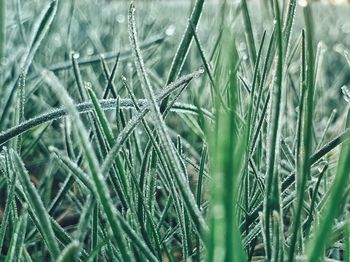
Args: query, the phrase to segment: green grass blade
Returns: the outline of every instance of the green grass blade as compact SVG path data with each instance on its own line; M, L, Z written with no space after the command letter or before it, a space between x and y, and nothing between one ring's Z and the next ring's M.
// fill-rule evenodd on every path
M347 163L350 163L350 141L348 140L342 144L338 162L337 171L327 201L322 211L320 223L316 227L314 236L310 240L307 246L307 261L317 261L322 258L325 249L330 236L330 228L332 227L334 220L338 215L340 210L339 199L342 199L348 180L348 175L350 172L350 165ZM350 127L350 115L348 109L348 113L346 123L346 127Z
M64 198L68 193L75 181L74 176L72 175L68 175L59 191L54 199L51 203L48 210L49 214L52 215L56 210L56 209L61 203Z
M75 79L78 89L81 101L85 101L86 99L86 93L83 87L83 82L79 66L78 61L78 54L72 52L71 55L71 59L73 71Z
M268 49L266 55L265 62L263 68L263 72L261 76L260 83L258 89L258 96L255 109L253 114L253 118L252 123L255 125L259 112L261 102L263 98L263 92L265 80L267 76L270 57L272 56L273 49L275 36L275 32L273 32L270 39ZM263 122L269 101L270 96L268 95L263 106L260 119L256 128L254 135L251 139L251 152L254 152L256 144Z
M262 50L264 43L266 32L264 32L260 45L259 49L258 54L255 61L255 67L253 73L253 80L251 86L250 99L248 112L247 127L248 130L247 133L248 134L247 139L251 140L252 132L251 128L254 124L253 120L254 121L256 117L253 116L254 108L255 108L256 86L258 85L258 81L259 69L261 57ZM256 111L258 111L260 101L257 101L256 106ZM247 149L247 153L250 154L249 149L248 147ZM257 96L258 96L259 99L259 93Z
M180 223L182 232L182 241L183 249L184 256L187 256L188 250L190 250L190 241L188 238L189 234L188 233L188 227L185 226L189 224L188 215L181 202L177 200L175 201L176 205L177 216L181 217ZM167 165L163 155L164 155L164 150L158 146L156 139L153 135L151 129L147 123L143 118L142 122L151 141L146 147L145 152L149 152L152 144L159 157L161 162L165 169L167 169ZM128 91L138 111L140 111L139 107L137 106L137 102L135 96L130 88L126 82L126 79L123 79L124 85ZM169 171L167 171L167 179L171 187L171 193L174 195L177 195L175 186L169 174ZM164 115L166 115L168 111L168 108L170 108L175 100L180 95L182 90L187 86L185 85L182 89L173 99L170 103L168 103L167 107L164 112ZM143 207L142 205L143 201L140 197L139 211L141 212L139 214L140 222L141 224L143 213ZM154 169L155 162L157 158L153 158L151 165L151 169ZM143 189L144 188L144 177L140 178L140 182ZM150 217L149 212L145 209L147 217ZM153 230L153 224L151 221L151 228L154 232L155 230ZM159 237L155 235L156 241L158 241ZM183 168L184 173L186 173L185 169Z
M321 149L319 148L323 145L324 141L325 138L330 126L334 119L337 113L337 110L335 109L333 109L331 115L330 115L326 125L320 138L316 147L316 149Z
M297 195L294 219L293 224L292 237L289 254L289 261L293 261L294 257L295 247L300 230L300 221L302 213L306 183L310 179L311 171L311 165L309 156L311 155L312 149L312 129L313 105L314 89L313 80L309 78L306 80L306 62L305 37L303 31L302 38L301 85L301 96L299 117L301 121L298 128L297 161ZM313 68L310 64L313 63L312 59L312 55L309 54L308 65L309 70Z
M89 190L93 191L93 182L92 182L90 177L82 170L81 170L77 164L67 157L63 155L56 149L52 147L50 147L50 151L54 152L55 157L60 161L58 162L63 164L62 165L67 171L71 171L74 177L82 182ZM52 209L54 208L50 208L50 210ZM72 183L67 183L70 184ZM57 201L52 201L55 202Z
M24 121L24 114L25 94L25 75L21 74L18 83L19 86L17 92L17 97L15 120L15 125L19 125L20 123ZM21 148L21 136L18 136L13 142L13 148L15 148L20 154Z
M202 148L202 153L200 163L200 167L198 175L197 189L196 192L196 201L199 208L200 209L201 209L202 193L203 179L204 175L204 171L207 155L207 148L204 144ZM201 245L199 237L197 237L196 240L196 260L197 262L201 261Z
M67 108L71 116L75 122L75 131L84 151L85 156L89 167L90 174L94 183L94 191L102 206L112 230L113 235L116 240L123 259L128 259L130 256L126 246L125 240L121 233L121 231L119 223L115 216L116 211L111 199L109 191L100 169L99 164L89 139L87 131L82 122L71 98L66 91L57 78L53 73L45 71L47 72L43 72L42 76L46 83L52 87L60 100Z
M170 84L170 83L175 81L181 72L185 62L186 58L191 46L193 36L192 33L193 30L190 25L191 25L196 29L198 25L202 12L205 0L196 0L195 4L194 4L190 18L186 28L171 64L171 65L167 79L166 84ZM165 99L162 104L160 108L162 113L167 106L168 99Z
M345 251L345 256L344 261L346 262L350 262L350 226L348 222L347 225L348 223L344 239Z
M4 56L5 52L5 43L6 37L5 39L6 33L6 0L1 0L0 5L0 60L2 60Z
M29 253L26 248L23 248L23 255L22 257L23 261L28 262L33 262L33 260L31 258Z
M79 250L79 242L75 240L73 240L70 244L66 246L64 250L62 252L60 256L58 257L57 262L65 262L76 261L76 257Z
M209 154L211 173L213 180L210 186L210 199L211 203L209 216L210 228L210 232L207 243L208 261L246 261L246 256L243 247L239 227L237 202L239 198L239 180L243 178L240 172L242 165L244 153L244 145L247 141L245 137L244 131L238 131L239 118L235 113L239 105L238 104L239 97L237 73L234 69L238 59L238 55L234 41L231 40L232 32L226 27L222 35L220 49L216 71L216 85L223 86L227 84L227 91L230 111L226 112L221 108L219 103L217 103L216 114L216 119L213 133L209 133L210 141ZM228 80L222 77L227 76Z
M312 154L310 158L311 164L314 164L324 156L330 152L335 148L348 140L349 140L350 129L348 128L330 141L318 150Z
M275 81L273 84L271 92L272 96L271 113L271 123L269 129L269 139L267 165L265 185L264 214L265 246L267 259L272 259L272 240L270 235L271 233L271 217L274 210L279 212L278 197L274 194L276 191L274 187L274 182L277 176L277 163L279 160L279 145L281 136L283 109L282 81L283 71L283 57L282 34L280 11L278 2L275 0L274 5L276 24L277 61L275 77Z
M107 98L110 91L115 99L117 96L116 89L113 84L117 70L118 65L119 63L120 53L118 53L114 64L112 70L113 71L109 74L107 65L103 62L101 63L103 64L105 69L104 71L107 79L107 83L103 96L104 99ZM104 61L106 60L101 60Z
M10 163L9 155L7 149L4 149L5 153L6 169L7 176L6 181L7 179L7 195L5 207L2 219L0 230L0 248L4 247L3 246L5 236L7 228L8 228L12 204L15 198L15 188L17 177L16 173L13 173L12 167Z
M285 55L287 55L288 47L289 49L290 38L294 21L296 9L297 0L289 0L286 14L284 22L283 31L283 35L284 49Z
M20 261L20 259L22 251L22 246L24 241L27 225L27 219L28 217L26 208L24 208L23 213L18 219L15 225L15 228L10 242L8 254L7 254L5 262Z
M36 216L38 221L38 225L42 234L48 249L53 259L57 259L59 255L60 251L58 245L53 229L51 225L49 216L36 189L30 180L29 175L21 159L15 151L11 151L11 156L15 164L19 179L24 190L24 194L27 201L28 201L29 207Z
M94 92L91 88L87 88L88 93L93 104L98 120L100 124L105 137L107 141L109 146L113 146L114 142L115 142L114 139L111 128L100 104L95 93Z
M57 109L53 109L46 113L37 116L27 120L16 126L10 128L0 133L0 147L4 144L15 137L24 133L42 124L49 122L53 120L57 120L67 116L68 114L67 110L63 108L59 108ZM122 104L119 106L124 109L129 109L134 107L132 100L128 99L120 99L112 99L100 100L101 106L104 110L114 110L118 104ZM174 112L192 114L197 115L197 107L190 104L182 103L176 103L169 109ZM91 112L93 109L93 104L88 102L84 102L76 105L76 108L80 114ZM148 107L147 102L143 99L138 99L139 105ZM209 118L213 119L213 115L207 110L203 110L204 115ZM169 95L174 89L169 89ZM158 97L160 98L167 97L162 95ZM175 88L181 87L180 85ZM159 102L162 99L158 99ZM147 111L149 110L147 107Z
M191 15L189 19L189 23L186 28L183 36L179 45L175 56L172 62L171 66L166 83L169 84L175 81L180 73L183 66L191 45L193 35L192 34L192 30L190 26L191 23L196 29L198 25L198 24L203 8L205 0L196 0L196 2L193 8Z
M91 250L95 250L98 245L98 226L99 218L98 214L99 212L99 208L98 203L93 203L93 210L91 226L92 233L91 234ZM97 256L92 260L97 262L98 260L98 256Z
M26 75L37 51L42 41L47 34L50 28L56 13L57 9L58 2L57 0L53 0L45 7L39 16L33 27L32 37L24 56L21 61L22 74ZM12 100L15 93L20 75L19 75L14 78L14 82L10 86L9 94L5 96L5 103L4 101L0 120L0 127L3 127L4 122L7 118Z
M150 104L150 110L157 124L156 127L160 140L166 154L165 157L170 167L173 171L174 178L176 181L188 211L189 212L198 232L203 236L207 233L208 229L203 217L196 204L195 199L189 187L184 178L185 177L182 170L181 165L175 151L167 130L167 128L156 100L155 96L148 78L142 58L138 42L137 41L137 35L135 25L135 18L134 16L135 8L132 2L129 9L129 14L128 18L129 24L129 33L130 43L133 48L135 59L135 63L139 79L140 79L142 88L145 95Z
M119 219L121 226L123 229L125 233L133 242L143 253L150 261L159 261L144 243L137 235L127 222L119 215L121 214L117 214L117 216Z
M226 107L226 105L222 96L220 90L218 90L215 84L215 83L212 71L208 60L207 59L202 46L198 37L197 34L195 27L191 22L190 24L194 38L200 54L202 60L207 73L210 81L211 83L211 95L213 106L214 104L215 99L214 96L214 92L219 99L223 107Z
M62 108L53 109L46 113L37 116L27 120L16 126L10 128L4 131L0 132L0 146L2 145L11 139L39 125L53 120L57 120L68 115L67 109ZM187 75L181 77L176 81L168 85L166 89L162 90L156 97L156 101L161 101L172 93L179 88L188 83L194 79L199 77L203 72L203 70L199 70L194 72ZM99 101L103 110L111 110L116 108L119 104L120 108L127 109L135 107L131 99L104 99ZM176 103L173 107L175 111L187 112L192 114L197 112L196 108L188 104ZM82 114L83 113L91 112L94 108L93 104L88 102L83 102L75 105L77 111ZM149 107L148 102L143 99L139 99L138 102L140 106L145 106ZM211 117L211 115L208 111L204 111L206 117Z
M81 215L77 229L75 233L75 239L80 242L83 243L85 235L89 229L90 219L92 216L93 212L93 208L95 204L95 201L93 200L91 195L90 195L87 200L81 213Z
M88 56L77 58L77 63L81 68L100 63L102 55L106 61L114 59L119 55L119 61L125 61L129 59L132 53L129 47L128 49L119 52L111 51L113 52L101 53L96 55ZM166 36L164 34L160 34L153 37L148 41L141 44L140 48L143 50L147 50L153 47L158 46L166 40ZM73 68L72 61L66 61L55 64L49 66L47 69L55 73L61 72ZM28 76L28 81L40 77L40 73L36 73Z
M250 17L247 1L245 0L241 0L241 9L243 17L246 39L249 55L251 65L251 69L254 70L255 64L257 58L257 54L255 44L254 36Z
M305 228L305 235L308 236L309 236L311 225L312 221L314 221L314 213L317 211L316 206L316 201L319 190L320 185L325 173L328 169L329 165L328 166L327 162L321 170L318 179L314 188L313 191L314 192L312 197L310 206L308 216L304 225L303 226L304 230Z
M101 126L102 130L107 142L109 148L113 147L115 143L111 128L100 104L95 94L92 89L88 88L87 90L95 109L96 114L99 122ZM116 165L120 179L121 183L122 181L123 190L124 192L128 192L128 187L129 189L128 183L123 167L122 163L118 157L117 156L115 161ZM125 199L129 198L126 196L124 196ZM114 77L112 76L111 75L110 79ZM108 83L109 86L112 83Z

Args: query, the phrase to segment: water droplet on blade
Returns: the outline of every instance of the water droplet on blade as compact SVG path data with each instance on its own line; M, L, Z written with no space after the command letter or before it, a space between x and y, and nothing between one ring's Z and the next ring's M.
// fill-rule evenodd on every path
M123 14L119 14L116 18L117 22L120 23L120 24L125 22L125 16Z
M307 0L299 0L298 3L301 7L306 7L308 4Z
M170 25L166 30L165 32L167 36L171 36L174 35L175 31L176 31L176 27L174 25Z
M344 96L345 101L348 103L350 103L350 91L349 87L348 87L345 85L341 87L342 92Z
M79 59L80 57L80 53L76 52L74 52L73 55L73 59Z

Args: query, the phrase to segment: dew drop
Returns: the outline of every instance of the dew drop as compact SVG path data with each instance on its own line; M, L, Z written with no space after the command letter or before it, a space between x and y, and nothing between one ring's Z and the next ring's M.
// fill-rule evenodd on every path
M93 47L89 46L91 47L87 47L86 51L87 55L93 55L94 54L94 50Z
M344 55L350 67L350 56L348 51L346 49L344 52Z
M246 44L244 42L240 42L239 45L239 50L243 52L244 51L246 50Z
M166 30L165 32L167 36L171 36L174 35L175 31L176 31L176 27L174 25L170 25Z
M59 33L55 33L52 35L52 39L55 41L53 41L53 45L56 47L60 47L62 44L62 39Z
M344 96L345 101L348 103L350 103L350 91L349 87L348 87L345 85L341 87L342 92Z
M8 59L4 57L1 59L0 59L2 67L3 66L7 66L8 64Z
M350 23L344 23L341 28L343 32L343 33L348 34L350 34Z
M92 86L91 82L86 81L85 80L84 85L86 89L91 89L92 87Z
M317 48L321 51L319 52L324 53L327 49L327 45L322 41L320 41L317 46Z
M120 14L116 17L116 21L121 24L125 22L125 16L123 14Z
M205 69L202 67L200 67L196 75L194 76L197 77L198 77L205 72Z
M343 45L344 44L335 44L333 47L333 49L334 51L339 53L343 53L345 49Z
M73 55L73 59L79 59L80 57L80 53L76 52L74 52Z
M307 0L299 0L298 3L301 7L306 7L308 4Z
M131 2L130 11L132 13L134 13L136 10L135 5L132 3Z

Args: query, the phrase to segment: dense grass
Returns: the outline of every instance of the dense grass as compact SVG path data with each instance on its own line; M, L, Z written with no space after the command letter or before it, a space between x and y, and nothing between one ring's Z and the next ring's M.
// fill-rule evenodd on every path
M288 1L207 1L201 0L180 2L70 1L17 1L1 1L0 8L0 138L0 261L350 261L350 226L348 216L350 161L350 139L349 92L350 61L347 47L350 39L346 13L350 13L349 7L336 8L315 3ZM322 21L321 16L329 7L335 12ZM337 26L327 23L333 19Z

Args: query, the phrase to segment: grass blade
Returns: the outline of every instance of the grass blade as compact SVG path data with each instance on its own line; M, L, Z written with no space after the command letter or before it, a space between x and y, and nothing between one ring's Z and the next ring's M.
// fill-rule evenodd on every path
M338 215L340 210L339 199L342 199L348 179L348 175L350 172L350 165L347 163L350 163L350 141L348 140L343 143L341 148L340 157L338 161L336 176L334 179L331 190L324 208L321 214L321 220L319 224L316 228L314 236L310 240L308 244L307 255L307 261L318 261L323 255L324 250L329 239L331 230L329 230L332 226L334 220ZM346 123L346 128L350 127L350 114L348 109L348 113Z
M253 31L250 17L247 2L246 0L241 0L241 7L243 18L245 30L246 40L247 43L250 60L252 70L254 70L255 64L257 57L256 49L255 44Z
M282 33L280 11L278 2L275 0L274 5L276 24L277 53L276 78L271 91L272 96L271 109L271 124L269 130L269 139L270 139L268 147L267 167L266 174L264 208L264 222L266 253L268 259L272 259L272 243L270 234L271 224L271 217L274 210L278 212L280 211L278 196L274 195L275 191L274 184L278 176L277 171L277 164L279 157L279 150L280 146L279 146L281 134L283 110L283 97L282 92L283 58Z
M205 0L196 0L196 4L195 2L191 15L189 19L189 23L186 28L183 36L171 65L166 83L167 85L175 81L181 72L183 66L191 45L193 34L192 36L192 31L193 31L190 25L191 23L195 29L196 29L202 12Z
M17 176L15 172L14 174L12 167L9 157L10 157L6 148L4 149L5 155L5 167L7 175L7 195L5 207L2 219L0 231L0 248L4 247L3 246L5 236L7 228L8 228L10 217L12 204L15 198L15 191Z
M57 262L65 262L76 261L76 257L79 250L79 242L75 240L73 240L70 244L66 246L64 250L62 252L60 256L58 257Z
M52 87L61 101L67 108L71 116L75 122L75 131L78 139L82 146L88 163L90 174L94 183L94 191L100 202L106 215L112 230L114 238L115 238L118 244L119 249L123 258L127 259L130 257L126 247L125 238L121 235L121 231L119 223L116 219L115 216L116 211L109 194L109 191L105 182L102 174L100 170L98 161L90 143L88 134L81 120L72 100L58 80L51 72L44 72L42 76L47 83Z
M53 0L45 7L39 16L33 27L32 37L29 45L23 57L21 62L22 74L27 75L29 68L40 45L42 41L47 34L50 28L56 13L57 9L58 2L57 0ZM14 82L10 85L9 92L6 96L4 96L5 100L3 108L0 119L0 127L2 127L7 117L10 107L11 102L12 104L12 99L15 93L18 83L20 75L19 75L14 78Z
M240 172L242 165L244 153L244 145L247 141L241 131L237 131L240 122L238 117L235 113L238 107L239 93L238 95L237 73L234 69L238 59L238 55L235 44L230 38L232 34L226 27L222 35L220 50L216 72L216 85L222 86L226 85L230 103L229 104L230 111L226 112L221 108L219 103L217 103L216 114L216 120L213 133L209 133L210 141L209 155L211 171L213 181L210 188L211 198L211 202L209 218L210 226L210 233L207 243L208 261L245 261L247 260L243 247L238 225L239 225L237 208L237 204L239 197L239 180L243 178ZM226 79L222 78L223 75L227 75L229 80L226 84Z
M289 0L286 14L284 23L283 32L283 41L285 45L284 48L285 55L287 55L288 47L289 49L290 38L292 30L294 20L295 16L297 0Z
M97 117L102 129L103 133L105 137L109 148L113 147L115 143L111 128L105 115L100 104L99 103L95 94L92 89L88 88L87 90L91 100L94 106ZM128 191L127 189L129 188L127 178L126 178L122 163L118 157L117 156L115 162L118 172L123 188L122 190L125 192L126 196L123 198L128 199L127 194L128 196ZM111 85L110 81L107 85ZM112 75L111 78L113 77Z
M22 250L22 246L24 241L27 225L27 219L28 217L26 208L23 209L23 214L19 217L15 225L15 228L10 242L9 251L6 257L6 258L5 262L20 261Z
M11 139L39 125L50 121L59 119L68 115L67 109L62 108L53 109L48 112L38 116L32 118L27 120L16 126L10 128L5 131L0 132L0 146L2 145ZM168 96L173 92L187 83L188 83L193 79L198 78L203 72L203 70L199 70L192 73L179 78L178 80L168 85L166 89L162 90L156 97L156 101L161 101ZM131 99L104 99L99 101L103 110L111 110L116 108L119 104L120 108L126 109L135 107ZM88 102L83 102L75 105L77 111L82 114L83 113L91 112L94 108L93 104ZM176 103L173 108L179 111L192 113L197 111L195 107L186 104ZM139 106L145 106L149 107L148 103L149 102L143 99L138 100ZM205 116L209 117L212 115L207 111L203 111L205 112Z
M196 193L196 201L199 208L200 210L201 208L202 195L202 191L204 172L205 164L207 156L207 147L204 145L203 145L199 171L198 176L197 188ZM197 262L201 261L201 245L199 237L197 237L196 240L196 260Z
M39 227L49 251L53 259L57 259L60 253L59 247L56 239L55 234L51 225L49 216L36 189L30 180L29 175L21 159L16 152L10 150L11 157L15 164L19 179L24 190L24 194L27 201L32 212L37 218Z
M300 227L300 222L304 199L305 189L306 184L311 175L311 165L309 155L311 155L312 149L312 127L313 107L314 87L313 78L310 79L310 74L308 74L308 78L306 80L306 64L305 36L303 31L302 36L302 56L301 79L301 101L299 117L303 120L299 125L297 152L297 189L296 212L294 218L293 234L290 247L289 256L289 261L294 260L294 251ZM309 53L308 66L308 70L312 70L313 58L312 54ZM312 47L307 49L313 53ZM307 44L311 44L309 40Z
M4 56L5 43L6 37L5 39L6 34L5 29L6 31L6 0L1 0L0 5L0 60L2 60Z
M156 127L161 143L164 147L166 155L165 157L171 170L173 170L174 177L178 185L188 211L189 212L198 232L203 236L207 233L208 229L202 215L197 206L193 195L188 185L185 180L185 176L182 171L182 168L168 133L166 125L163 118L147 75L140 51L139 45L137 41L137 35L135 25L135 18L134 16L135 8L132 2L129 9L129 14L128 18L129 24L129 36L131 45L133 48L135 59L135 63L143 91L150 104L150 110L154 118L157 123ZM177 76L178 72L175 73Z

